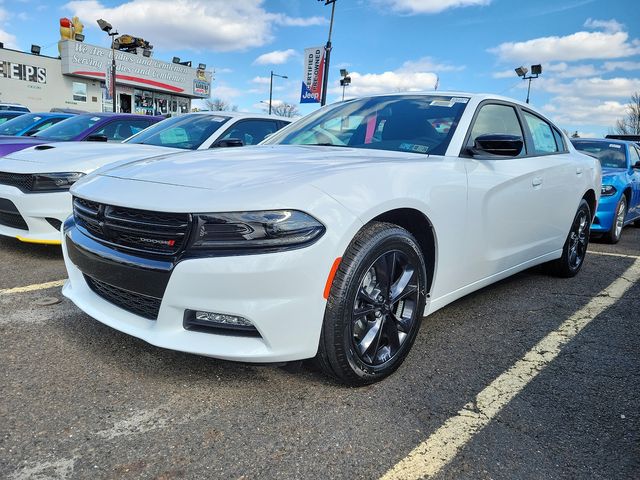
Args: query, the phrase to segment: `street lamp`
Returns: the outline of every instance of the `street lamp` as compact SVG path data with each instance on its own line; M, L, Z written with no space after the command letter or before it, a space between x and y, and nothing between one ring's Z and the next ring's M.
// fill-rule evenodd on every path
M275 74L272 70L270 76L270 83L269 104L269 115L271 114L272 110L272 101L273 81L273 76L285 79L289 79L288 78L287 76Z
M343 88L342 96L342 100L344 101L345 89L346 86L350 85L351 81L351 77L349 76L349 72L345 69L340 69L340 73L341 77L340 84Z
M115 50L114 37L119 34L116 30L115 33L111 24L103 19L99 19L97 22L100 29L106 33L111 39L112 58L111 73L112 107L113 112L116 113L116 71Z
M329 74L330 56L331 50L332 49L331 38L334 16L335 8L335 4L336 0L325 0L325 6L331 4L332 6L330 23L329 34L327 43L325 47L325 60L323 76L323 86L321 96L321 106L325 106L326 102L327 91ZM322 1L324 0L317 0Z
M528 105L530 94L531 80L538 77L542 72L542 67L540 63L535 65L531 65L531 75L527 76L527 74L529 71L526 67L522 66L516 68L515 70L516 74L524 80L528 80L528 89L527 93L526 102Z

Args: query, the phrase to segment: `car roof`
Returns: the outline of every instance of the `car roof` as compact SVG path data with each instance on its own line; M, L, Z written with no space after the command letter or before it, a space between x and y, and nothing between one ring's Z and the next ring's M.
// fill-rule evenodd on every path
M162 119L166 118L162 115L157 115L153 116L137 114L129 113L107 112L88 112L86 113L78 114L78 116L92 117L107 118L130 118L153 118L157 119L162 118Z
M581 138L572 138L571 140L572 142L577 141L584 141L597 142L610 143L624 145L632 145L637 146L637 142L625 140L608 138L585 138L579 137Z
M228 117L238 119L247 118L272 119L289 122L292 122L294 119L287 117L272 115L261 113L242 112L230 111L217 111L205 110L207 111L190 112L187 114L208 115L226 116Z

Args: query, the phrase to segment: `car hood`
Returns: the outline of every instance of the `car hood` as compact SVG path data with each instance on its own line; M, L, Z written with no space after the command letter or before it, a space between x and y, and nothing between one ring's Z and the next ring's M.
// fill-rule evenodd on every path
M627 169L619 168L603 167L602 170L603 180L605 176L606 177L613 177L625 172L626 170Z
M0 171L7 171L16 173L77 172L90 173L106 164L128 162L160 155L165 155L169 152L179 152L183 150L150 145L92 142L59 142L43 144L8 155L0 160Z
M373 168L376 163L424 161L428 157L415 154L377 150L318 146L263 145L253 147L231 148L167 155L129 163L101 170L99 175L130 180L220 191L233 191L243 188L258 188L263 186L281 184L290 186L295 183L299 184L307 182L313 184L313 180L335 173L339 170L365 168Z

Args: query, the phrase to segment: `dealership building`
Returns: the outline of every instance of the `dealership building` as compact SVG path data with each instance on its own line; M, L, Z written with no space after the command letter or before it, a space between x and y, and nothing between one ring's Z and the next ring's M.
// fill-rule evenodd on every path
M116 68L116 87L115 91L117 112L175 115L191 111L191 100L209 98L212 78L204 65L195 68L179 63L162 61L143 54L142 48L136 53L113 50L72 40L60 41L60 57L52 57L9 49L0 44L0 102L19 103L27 106L32 111L49 111L54 108L76 109L91 112L112 111L113 107L110 91L112 56L115 52ZM31 52L38 52L37 46Z

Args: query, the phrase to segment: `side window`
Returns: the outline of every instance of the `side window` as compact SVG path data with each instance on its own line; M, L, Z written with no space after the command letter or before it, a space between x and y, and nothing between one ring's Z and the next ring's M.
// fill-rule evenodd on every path
M547 122L536 116L527 112L523 112L525 120L526 121L532 136L534 145L535 153L537 154L554 153L559 151L559 149L554 136L552 127Z
M150 125L149 121L139 120L122 120L111 122L92 134L105 135L109 141L121 141L126 139Z
M636 163L640 161L640 158L638 150L633 145L629 145L630 161L630 166L632 166L633 167Z
M555 139L556 143L558 147L559 151L565 152L567 151L567 147L561 134L556 128L552 129Z
M487 104L482 106L476 117L469 139L467 146L472 147L475 143L475 141L478 136L490 134L503 134L514 135L524 139L523 132L515 110L513 107L505 105ZM525 154L524 146L519 155Z
M72 87L73 99L74 101L85 102L87 101L87 84L82 82L73 82Z
M279 126L275 120L263 120L255 119L253 120L248 120L240 121L233 125L229 129L220 139L221 140L233 138L242 140L245 145L255 145L264 139L268 135L277 131Z

